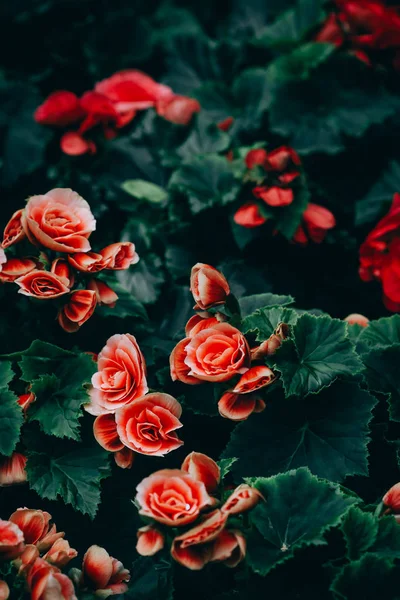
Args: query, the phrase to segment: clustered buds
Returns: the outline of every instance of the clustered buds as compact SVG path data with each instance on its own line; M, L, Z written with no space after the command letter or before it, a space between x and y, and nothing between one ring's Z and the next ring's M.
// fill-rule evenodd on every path
M113 307L118 299L117 295L105 282L93 277L94 273L106 270L124 270L137 263L139 259L133 243L129 242L114 243L102 249L97 253L92 251L89 238L96 226L96 222L86 201L75 192L69 189L53 189L46 194L29 197L25 208L15 212L4 230L2 245L0 249L0 281L4 283L14 282L19 288L19 293L41 301L48 300L59 301L58 322L66 332L76 332L92 315L97 305L104 304ZM7 257L4 250L26 239L36 248L43 249L38 256L18 257Z
M130 578L130 574L119 561L109 556L105 549L92 545L83 558L82 571L72 568L68 576L61 571L73 559L79 555L64 538L65 532L58 532L54 524L50 525L51 515L45 511L23 508L19 508L11 515L8 521L0 521L0 562L12 561L17 576L25 581L26 587L32 598L43 600L50 597L59 600L77 600L76 592L93 591L105 598L110 595L124 593L127 589L126 583ZM6 600L9 596L9 587L6 582L0 580L0 600Z
M112 139L117 136L119 130L129 124L140 110L152 108L165 119L178 125L187 125L194 114L200 111L200 103L192 98L175 94L172 89L155 81L147 75L137 70L124 70L116 73L110 77L96 84L94 90L86 92L79 99L74 93L64 90L53 92L35 111L34 118L39 124L63 128L73 125L79 126L77 130L69 130L62 135L60 145L63 152L72 156L95 153L97 149L94 141L86 137L87 132L98 126L102 127L105 139Z
M245 484L238 486L223 502L220 498L225 495L221 487L220 467L209 457L201 453L192 452L185 459L180 469L167 469L156 472L143 480L137 487L137 495L135 501L139 508L139 513L152 523L140 528L137 533L138 539L136 549L142 556L151 556L162 550L172 537L170 552L174 560L189 569L196 570L202 569L208 562L221 562L230 567L235 567L246 555L246 541L244 533L239 527L243 513L253 508L263 497L257 489ZM230 518L235 515L235 527L230 526ZM181 533L181 527L191 525Z
M98 371L92 377L92 388L90 392L90 403L85 406L87 411L96 417L93 428L95 439L107 451L113 452L117 465L123 468L131 468L135 453L156 456L163 456L184 444L178 437L177 430L183 426L179 419L182 412L181 404L173 397L161 392L148 393L145 359L133 335L127 334L116 334L109 339L97 358Z
M248 201L237 210L234 215L234 220L237 224L247 228L254 228L263 225L270 217L270 209L288 206L292 204L295 200L297 184L301 174L301 162L300 158L294 149L286 146L282 146L269 152L262 148L251 149L245 156L245 163L247 171L244 177L244 183L258 184L251 188L252 195L258 202L253 199ZM303 245L307 244L310 240L316 243L322 242L328 230L334 227L336 223L333 215L328 209L309 202L302 216L302 221L292 238L294 242Z
M218 404L218 408L222 417L237 421L246 419L250 414L260 412L265 409L265 403L258 392L276 380L276 375L264 362L265 357L274 353L288 334L288 327L284 324L280 324L272 336L257 348L251 349L247 340L240 330L227 322L229 311L225 310L231 304L236 307L237 305L230 292L229 284L223 274L210 265L199 263L192 268L190 286L195 302L194 310L199 311L186 323L186 337L175 346L170 357L170 370L172 380L191 385L198 385L207 382L219 383L236 381L223 394Z

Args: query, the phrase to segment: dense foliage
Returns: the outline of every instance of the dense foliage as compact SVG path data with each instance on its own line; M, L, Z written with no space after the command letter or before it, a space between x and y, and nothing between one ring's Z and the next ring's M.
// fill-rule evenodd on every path
M3 242L0 251L1 338L0 375L0 597L68 600L120 594L131 600L229 599L257 596L310 599L399 599L400 551L400 298L400 156L397 139L400 128L400 13L393 3L376 0L230 0L226 3L169 1L20 0L0 6L2 57L0 125Z

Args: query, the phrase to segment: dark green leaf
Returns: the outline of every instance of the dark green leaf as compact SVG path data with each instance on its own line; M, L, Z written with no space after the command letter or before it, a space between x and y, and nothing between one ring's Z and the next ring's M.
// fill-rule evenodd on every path
M101 316L119 318L135 317L146 321L148 318L146 310L142 303L114 277L106 277L102 276L101 278L117 293L118 299L114 307L106 306L106 305L98 307L98 314Z
M303 45L289 53L278 58L270 64L267 70L268 80L272 88L291 81L298 81L308 79L312 71L327 59L335 50L335 45L328 43L312 42Z
M43 498L55 500L60 496L66 504L71 504L76 510L89 515L92 519L96 514L100 500L100 481L109 475L108 453L99 447L93 448L84 448L80 446L75 450L64 454L52 452L32 452L29 456L27 468L29 486Z
M324 63L312 73L308 81L290 81L274 89L272 102L269 115L272 131L290 139L290 145L303 154L322 152L333 154L341 151L344 147L343 135L361 137L371 125L381 123L398 111L400 101L383 87L377 76L372 74L370 69L355 58L344 55L337 55Z
M386 317L370 322L368 326L362 329L359 338L359 342L370 347L384 346L389 346L395 343L400 343L400 315L395 314L390 317Z
M231 458L225 458L221 459L218 461L218 465L220 468L220 476L222 482L224 479L232 469L233 464L239 460L235 457Z
M12 380L14 376L11 362L1 360L0 365L0 454L10 456L15 448L20 436L20 430L22 425L23 419L22 411L17 402L18 398L12 391L8 389L8 385Z
M73 352L65 350L47 342L43 342L39 340L34 340L27 350L9 355L9 358L21 359L18 364L21 370L21 379L29 383L41 375L53 373L59 366L62 360L67 359L71 359L76 356Z
M173 576L171 563L169 559L161 558L158 553L155 557L139 557L133 564L131 570L131 580L128 591L125 595L125 598L135 600L173 600Z
M224 205L235 200L239 189L239 185L236 181L233 175L231 166L229 162L226 158L213 154L202 157L196 157L187 161L177 170L173 174L169 182L169 189L178 191L187 196L193 215L214 205L220 204Z
M345 538L347 549L347 555L349 560L357 560L373 545L377 537L378 529L378 519L372 514L364 511L354 506L347 514L342 524L342 530Z
M164 204L168 198L167 192L159 186L153 183L139 179L127 180L121 186L123 190L135 198L148 201L154 204Z
M317 317L309 314L301 315L292 328L292 339L286 340L271 359L271 363L281 373L286 396L294 395L305 396L311 393L316 393L324 387L328 386L339 376L351 377L362 370L362 364L355 351L347 335L346 323L337 319L333 319L328 316Z
M375 222L384 210L388 209L392 201L393 194L400 189L400 163L392 161L384 172L380 178L365 197L356 203L356 225L363 225L370 222Z
M342 480L349 474L368 475L368 460L369 424L376 401L374 397L353 383L337 382L316 396L285 400L280 392L271 393L271 399L262 413L251 416L248 420L237 425L222 456L238 456L238 461L232 468L237 480L244 476L271 475L301 466L307 466L315 475L336 481Z
M272 99L271 92L271 88L266 69L258 68L252 68L243 71L235 81L233 87L235 102L240 109L238 120L240 129L246 132L250 132L256 130L261 126L265 113L268 109Z
M271 293L264 293L260 294L256 294L249 296L245 296L239 299L239 304L243 318L249 316L257 310L267 307L274 306L287 306L294 303L294 298L291 296L279 295Z
M256 332L257 335L256 340L261 341L267 340L277 327L279 323L292 324L296 322L298 316L295 310L282 305L280 306L275 306L259 309L244 318L242 325L242 329L243 333Z
M177 150L177 154L181 159L186 160L201 155L212 153L219 153L225 151L229 147L230 141L229 135L218 128L215 122L211 121L201 113L197 117L195 126L186 140Z
M357 600L375 600L378 598L390 598L394 600L398 600L398 579L390 561L384 558L371 554L366 554L360 560L355 561L343 567L333 582L330 589L334 595L334 599Z
M250 520L264 540L258 539L258 544L254 547L250 538L247 550L247 558L251 568L257 573L265 575L278 564L282 563L291 558L296 549L310 545L326 545L324 534L331 528L337 525L349 509L355 502L354 498L346 497L336 485L317 479L305 467L269 478L260 478L248 480L253 486L259 489L266 501L259 503L250 514Z
M389 395L389 408L390 418L394 421L400 422L400 371L399 366L400 362L400 342L389 347L372 349L369 353L363 355L363 360L366 367L366 376L368 384L371 390Z
M254 43L258 46L270 48L282 48L289 47L302 41L311 28L315 27L324 17L324 13L321 0L298 0L295 6L282 13L274 22L273 24L267 27L255 38Z
M119 284L130 296L137 305L154 303L158 298L164 279L161 260L155 255L148 255L144 258L141 258L139 262L131 269L119 271L116 277ZM113 286L115 290L118 295L118 290Z

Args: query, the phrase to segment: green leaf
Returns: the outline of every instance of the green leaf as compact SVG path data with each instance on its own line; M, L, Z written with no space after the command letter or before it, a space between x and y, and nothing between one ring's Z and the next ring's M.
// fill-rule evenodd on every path
M389 412L391 420L400 422L400 371L399 366L400 362L400 342L391 346L382 348L378 347L363 355L363 359L366 369L366 378L370 389L374 391L389 395Z
M265 576L271 569L293 557L295 550L305 546L327 544L324 534L331 528L339 524L341 519L355 502L355 499L344 495L338 486L328 482L322 481L310 474L309 469L302 468L269 478L261 478L246 480L252 485L259 489L266 501L258 503L250 514L250 520L260 534L257 545L253 546L251 537L248 541L247 556L250 567L257 573Z
M224 479L232 469L232 467L237 460L239 460L235 457L231 457L233 458L226 458L220 459L217 463L220 469L220 475L221 483Z
M295 310L281 305L283 306L275 306L259 309L247 316L243 319L242 328L243 333L257 332L256 340L261 342L268 339L273 334L279 323L292 324L296 322L298 316Z
M308 33L313 28L324 18L324 13L321 0L298 0L295 6L284 12L275 20L273 24L267 27L257 36L253 42L259 47L274 48L284 48L292 46L299 43Z
M378 530L376 538L369 551L378 554L382 557L396 559L400 558L400 529L398 524L392 514L378 519Z
M335 599L356 600L375 600L378 598L398 598L398 577L395 572L393 566L389 560L372 554L366 554L359 560L351 563L343 567L334 580L330 588L333 594Z
M287 306L294 303L294 298L289 295L279 295L271 293L264 293L241 297L239 300L239 304L242 316L245 317L252 315L256 310L272 306Z
M315 475L339 482L349 475L368 475L368 461L369 423L372 417L372 410L376 403L376 399L366 391L362 390L354 383L337 382L315 396L283 399L280 390L271 393L272 401L268 402L264 411L237 425L224 452L223 457L237 456L239 459L232 468L237 481L244 476L272 475L306 465Z
M173 573L171 561L162 557L158 554L153 557L139 557L133 564L131 570L131 580L129 584L128 592L124 594L124 598L135 600L173 600Z
M238 127L245 132L255 131L261 127L266 111L268 110L272 99L270 82L268 78L267 70L260 68L251 68L241 72L240 76L234 81L233 88L233 92L236 104L240 109L238 116Z
M63 360L57 369L56 374L44 374L33 380L31 387L32 392L36 395L36 401L31 407L28 419L38 421L43 432L47 434L62 438L80 439L80 427L79 420L82 415L81 406L89 401L86 386L90 384L91 377L96 370L96 366L91 357L83 353L78 356Z
M18 398L8 387L14 376L12 368L12 363L7 361L1 361L0 364L0 454L10 456L15 449L20 437L20 431L23 421L22 411L17 402Z
M234 116L237 109L234 106L234 101L227 86L219 82L207 82L203 85L195 90L194 97L199 100L202 109L202 113L204 112L210 121L217 123L225 119L230 116Z
M162 268L162 263L158 256L154 255L148 255L141 259L138 264L131 269L123 270L118 272L116 277L119 284L130 296L137 305L148 304L154 303L157 299L160 293L162 284L164 283L164 276ZM112 286L115 290L118 295L118 291Z
M107 317L121 318L123 319L128 317L132 318L135 317L144 320L148 320L148 316L145 308L141 302L120 282L115 277L106 277L102 274L101 279L105 281L118 295L118 299L114 307L106 306L101 306L97 309L100 316Z
M182 406L199 415L215 416L219 415L217 406L219 398L216 398L217 387L212 386L205 384L194 385L193 386L183 385L178 388L178 392L174 394L180 398Z
M378 531L378 520L373 514L365 512L354 506L347 514L342 524L342 529L346 543L347 549L347 556L349 560L357 560L373 545L377 537Z
M197 116L195 126L186 140L177 150L177 154L181 159L186 160L190 159L199 155L214 153L221 153L228 149L230 143L230 139L229 135L218 128L215 122L211 121L201 113Z
M310 154L318 152L334 154L344 149L344 135L360 137L374 124L380 124L398 111L400 100L385 89L376 74L354 57L343 54L334 56L314 70L307 81L289 81L273 89L273 98L269 114L272 131L289 139L289 144L302 154Z
M172 175L169 182L169 189L183 193L188 199L192 213L196 214L203 210L212 206L220 204L224 205L235 200L239 190L239 184L234 178L231 166L229 162L226 158L213 154L202 157L195 157L187 161L177 170Z
M301 315L292 328L292 339L286 340L271 359L274 366L281 374L286 396L294 395L305 396L311 393L316 393L324 387L328 386L339 376L351 377L362 370L362 364L355 351L354 347L348 338L346 323L337 319L333 319L328 316L317 317L309 314Z
M389 317L386 317L370 322L368 326L362 329L359 338L359 342L369 347L374 348L378 346L386 347L396 343L400 343L400 315L395 314Z
M356 225L360 226L370 222L376 222L383 211L389 209L394 193L400 189L400 163L392 161L379 179L365 197L356 203L356 208L355 219Z
M31 488L38 493L40 497L55 500L60 496L66 504L71 504L76 510L93 518L96 514L100 499L100 483L102 479L109 475L108 453L99 447L93 448L84 448L80 446L76 450L65 453L56 452L53 447L51 453L37 452L30 453L27 466L28 480Z
M139 179L127 180L121 186L123 190L135 198L141 200L145 200L155 204L164 204L168 199L168 193L161 187L153 183Z
M38 340L34 340L27 350L8 355L8 358L15 359L21 359L18 363L21 370L21 379L26 382L30 383L36 378L42 375L53 373L59 366L62 360L75 357L74 353L49 343Z
M275 87L282 84L292 81L299 81L308 79L312 71L327 59L335 50L335 46L329 43L311 42L301 46L290 53L282 56L278 58L270 64L267 70L267 75L271 87Z

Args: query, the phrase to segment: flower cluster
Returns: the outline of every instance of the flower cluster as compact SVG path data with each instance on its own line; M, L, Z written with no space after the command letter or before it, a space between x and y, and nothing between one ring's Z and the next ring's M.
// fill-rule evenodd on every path
M252 184L251 192L255 200L248 201L237 210L234 215L235 223L246 228L256 228L268 221L272 214L270 210L291 205L295 201L296 189L296 182L301 174L301 162L300 158L294 149L286 146L282 146L269 152L262 148L249 150L244 158L247 169L243 180ZM293 241L299 244L304 245L311 241L318 243L322 242L328 230L332 229L336 223L334 216L328 209L310 202L302 216L302 221L293 237ZM253 187L254 183L258 184Z
M197 385L206 382L220 383L235 380L235 384L224 392L218 404L219 413L224 417L236 421L246 419L252 412L261 412L265 407L265 403L256 392L276 381L276 374L264 364L256 364L262 362L264 357L275 352L286 335L285 327L280 326L271 338L258 347L251 350L248 342L243 334L237 328L226 322L226 314L217 309L231 300L229 284L223 275L212 266L199 263L192 268L191 277L191 290L196 304L193 308L198 311L186 324L186 337L175 346L170 357L171 379L191 385Z
M393 65L396 70L400 69L400 16L395 7L390 7L377 0L336 0L336 11L330 13L315 38L316 41L331 43L338 47L344 47L368 65L371 64L371 53L378 51L389 51Z
M64 539L65 532L58 532L54 524L50 525L51 515L41 510L18 508L7 521L0 521L0 561L12 561L15 576L25 582L25 586L33 599L44 600L51 597L57 600L76 600L76 590L94 590L104 598L110 595L124 593L127 589L126 583L130 577L129 573L120 562L109 556L105 550L96 546L91 546L83 558L82 571L73 568L68 576L61 571L71 560L77 557L77 551L69 546L68 541ZM8 584L4 581L0 581L0 592L2 600L7 600L10 592Z
M96 223L88 203L80 196L70 189L56 188L43 195L32 196L28 200L25 208L16 211L5 227L0 253L0 281L4 283L13 282L19 286L19 293L40 300L56 300L65 296L68 302L61 304L58 314L58 322L66 332L76 332L92 316L97 304L115 305L119 296L105 283L92 275L104 270L123 270L138 262L139 258L132 242L113 243L97 252L92 252L89 237L96 227ZM30 256L26 257L6 256L4 251L25 239L34 246L44 250L36 257Z
M183 426L179 419L182 411L178 401L170 395L158 392L150 393L147 385L145 360L134 336L127 334L116 334L110 338L98 356L98 371L93 375L90 393L90 403L85 406L86 410L97 418L94 423L94 435L99 444L108 451L113 452L118 466L128 469L132 464L135 453L156 456L162 456L180 447L183 443L177 436L176 430Z
M244 512L254 507L262 497L258 490L245 484L240 485L222 503L216 496L224 495L220 488L220 468L212 459L202 453L192 452L184 461L180 469L167 469L156 472L143 480L137 487L137 495L135 501L139 508L139 514L152 522L138 530L138 540L136 548L139 554L146 556L153 555L163 549L166 544L170 544L170 551L174 560L191 570L201 570L208 562L221 562L230 567L236 567L245 556L246 550L246 542L242 529L238 528L239 516ZM229 521L230 516L236 516L235 528L230 526ZM181 534L181 527L191 526Z
M388 310L395 312L400 310L400 194L396 193L393 198L392 204L388 214L379 221L375 227L369 234L360 248L360 265L359 272L360 278L364 281L379 280L382 284L384 304Z
M124 70L116 73L110 77L96 84L94 90L85 92L80 99L72 92L64 90L53 92L35 112L35 120L41 124L65 128L75 124L79 125L77 130L65 132L61 138L60 145L63 152L69 155L79 155L96 152L96 146L93 140L84 137L87 132L98 126L102 127L105 139L115 138L119 129L129 124L140 110L154 108L160 116L173 123L181 125L188 124L194 113L201 109L197 100L176 94L168 87L158 83L146 74L136 70Z

